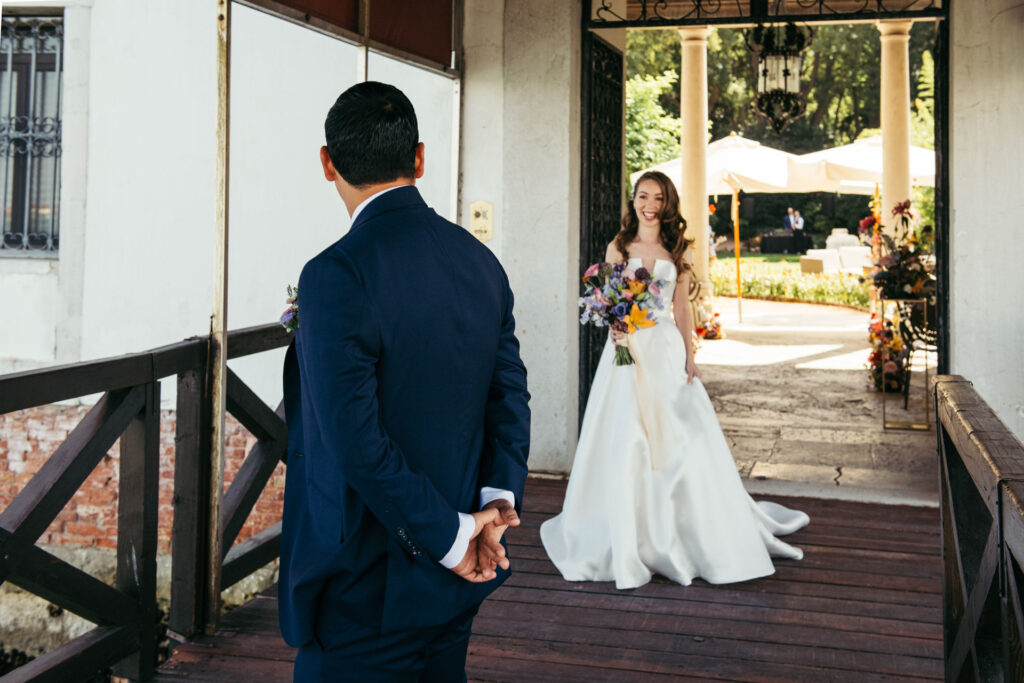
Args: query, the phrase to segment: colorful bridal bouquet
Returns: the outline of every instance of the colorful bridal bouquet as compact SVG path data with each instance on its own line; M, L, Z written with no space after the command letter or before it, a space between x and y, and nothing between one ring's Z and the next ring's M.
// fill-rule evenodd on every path
M280 317L280 322L284 328L290 332L296 332L299 326L297 296L298 294L298 288L288 285L287 290L288 297L287 298L288 307Z
M661 308L662 302L660 297L664 282L653 280L649 271L643 267L633 270L626 263L614 264L603 262L591 265L583 275L584 290L578 304L583 310L580 319L581 324L591 323L597 327L606 327L625 334L631 334L640 329L652 327L657 323L651 316L650 308ZM629 365L635 362L626 345L623 341L615 346L615 365Z

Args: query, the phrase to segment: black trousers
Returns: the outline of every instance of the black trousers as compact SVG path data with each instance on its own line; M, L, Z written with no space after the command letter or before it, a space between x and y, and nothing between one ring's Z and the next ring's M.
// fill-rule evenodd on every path
M321 611L314 640L299 649L294 666L294 683L333 683L343 681L357 681L361 683L466 683L465 663L472 622L479 607L474 607L453 620L442 625L383 634L378 629L360 625L329 609Z

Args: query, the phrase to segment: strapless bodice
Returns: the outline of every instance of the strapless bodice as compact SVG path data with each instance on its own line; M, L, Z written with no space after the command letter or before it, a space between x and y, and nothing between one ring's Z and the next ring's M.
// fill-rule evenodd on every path
M660 308L652 307L658 317L671 314L673 296L676 283L677 273L675 266L672 262L666 259L656 259L651 276L654 281L659 281L661 289L660 298L662 304ZM635 269L642 267L643 263L641 258L635 257L628 259L628 265Z

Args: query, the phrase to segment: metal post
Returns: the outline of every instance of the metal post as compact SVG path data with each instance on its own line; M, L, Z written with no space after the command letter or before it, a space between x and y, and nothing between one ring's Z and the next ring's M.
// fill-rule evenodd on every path
M740 262L740 241L739 218L739 190L734 190L732 195L731 210L731 216L734 228L734 247L736 263L737 298L738 314L738 322L742 324L742 292Z
M356 70L356 82L360 83L368 81L368 62L369 56L368 52L369 34L370 8L370 0L363 0L359 3L358 28L360 36L360 42L357 47Z
M215 0L217 11L217 145L215 187L215 219L213 303L213 313L211 317L211 405L212 409L210 453L210 487L208 575L206 609L206 632L216 632L219 617L222 557L220 523L220 509L223 489L226 401L227 306L228 272L228 222L230 87L230 48L231 0Z

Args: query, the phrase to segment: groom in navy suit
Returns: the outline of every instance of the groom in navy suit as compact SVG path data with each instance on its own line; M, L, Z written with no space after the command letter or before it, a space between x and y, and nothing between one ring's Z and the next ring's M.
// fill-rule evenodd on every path
M529 396L513 320L513 296L498 260L468 232L440 217L425 204L414 184L423 175L424 153L412 104L396 87L369 81L345 90L328 113L321 157L325 178L334 184L352 218L350 232L307 263L299 279L299 329L286 357L284 379L289 442L280 570L280 625L286 641L296 648L295 681L465 681L465 659L472 620L481 601L507 577L509 564L501 538L506 528L519 523L529 443Z

